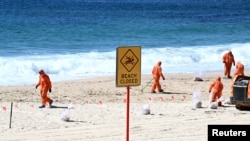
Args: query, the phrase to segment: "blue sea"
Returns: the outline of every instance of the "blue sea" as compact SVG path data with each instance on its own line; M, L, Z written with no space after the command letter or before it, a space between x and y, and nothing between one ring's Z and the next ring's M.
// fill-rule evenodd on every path
M49 74L53 82L67 80L81 79L107 75L116 75L116 49L121 46L141 46L141 74L150 74L152 67L159 60L163 61L162 66L166 78L173 73L204 73L214 71L221 71L223 74L223 65L221 59L222 55L225 51L232 50L236 60L244 63L247 70L250 68L250 1L246 0L132 0L0 0L0 7L0 86L36 84L38 77L38 70L43 69Z

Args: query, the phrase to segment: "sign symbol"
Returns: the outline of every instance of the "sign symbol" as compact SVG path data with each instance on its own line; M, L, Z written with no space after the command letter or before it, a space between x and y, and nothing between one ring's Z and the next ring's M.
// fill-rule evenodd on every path
M133 69L139 61L139 60L131 49L128 49L127 51L121 59L120 61L121 63L128 72L131 72L132 69L133 71Z
M127 59L124 64L126 65L131 64L133 65L134 64L134 60L133 56L131 57L126 56L126 60Z

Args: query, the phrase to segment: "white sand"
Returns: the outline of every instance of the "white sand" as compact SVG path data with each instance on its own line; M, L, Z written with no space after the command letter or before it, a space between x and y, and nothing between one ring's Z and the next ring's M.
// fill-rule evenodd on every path
M39 110L40 102L39 90L35 90L35 85L19 86L10 86L0 87L0 126L0 140L9 141L32 141L36 140L43 141L113 141L117 141L126 140L127 135L130 141L178 141L182 140L203 141L207 141L207 130L209 124L250 124L249 117L250 111L241 111L235 108L235 105L229 105L225 104L217 109L208 109L208 88L210 83L218 76L222 76L221 72L210 73L204 74L204 81L194 81L193 79L196 74L165 74L166 80L161 80L162 87L168 93L162 94L158 93L154 94L150 93L151 82L148 86L147 84L151 79L151 75L142 75L141 86L131 87L130 91L129 134L126 133L127 119L126 121L127 107L126 101L127 87L116 87L115 82L115 76L110 76L63 82L57 82L53 83L52 93L48 94L54 101L54 108L47 107ZM192 96L195 89L200 91L202 98L202 108L193 109ZM228 79L222 79L224 86L223 95L224 99L229 98L230 85L232 80ZM70 111L70 122L65 122L60 119L61 114L67 109L70 102L73 108ZM150 106L151 113L144 116L141 112L142 107L148 103L149 99L153 100ZM11 101L13 104L11 128L10 127L10 121ZM250 72L246 71L245 74L250 76Z

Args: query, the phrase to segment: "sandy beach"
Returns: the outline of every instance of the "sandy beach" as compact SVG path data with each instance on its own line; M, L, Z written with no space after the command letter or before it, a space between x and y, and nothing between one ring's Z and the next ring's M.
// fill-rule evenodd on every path
M54 100L53 108L49 108L48 105L44 109L39 109L40 103L39 89L35 89L35 85L13 86L0 86L0 104L1 108L0 113L0 140L9 141L73 141L119 141L126 140L126 110L127 106L126 101L127 87L116 87L115 76L106 76L101 77L62 82L53 82L52 93L47 94ZM129 138L132 141L180 141L184 140L203 141L207 141L207 129L209 124L250 124L249 117L250 112L236 109L234 105L225 104L217 109L208 109L208 88L210 83L218 76L222 76L222 72L203 73L203 81L194 81L193 79L197 74L192 73L188 74L165 74L166 80L161 80L162 87L166 93L150 93L151 83L151 75L142 75L141 86L130 87L130 97ZM192 99L194 90L199 90L202 97L202 108L193 108ZM231 79L221 79L224 85L223 96L224 100L229 98ZM151 113L147 115L142 114L141 109L147 102L151 101L150 107ZM61 120L61 114L69 109L70 116L70 120L66 122ZM10 123L11 103L13 101L12 116ZM250 75L249 69L244 75Z

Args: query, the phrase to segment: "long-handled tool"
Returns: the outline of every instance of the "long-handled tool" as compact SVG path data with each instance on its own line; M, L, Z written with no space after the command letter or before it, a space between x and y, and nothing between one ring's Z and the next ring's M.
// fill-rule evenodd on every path
M141 90L142 93L144 89L151 83L153 79L152 79L148 82L147 83Z

